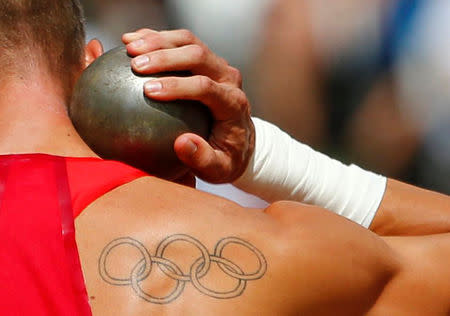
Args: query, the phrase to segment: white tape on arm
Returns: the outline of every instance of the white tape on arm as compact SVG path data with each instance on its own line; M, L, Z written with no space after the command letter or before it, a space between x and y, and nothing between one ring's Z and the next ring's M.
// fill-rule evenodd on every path
M387 178L362 169L354 165L347 166L336 160L330 158L295 140L277 127L267 122L257 118L253 118L256 131L256 137L255 152L246 171L234 184L238 188L258 196L269 202L281 200L293 200L316 205L327 209L354 221L366 227L370 226L384 195Z

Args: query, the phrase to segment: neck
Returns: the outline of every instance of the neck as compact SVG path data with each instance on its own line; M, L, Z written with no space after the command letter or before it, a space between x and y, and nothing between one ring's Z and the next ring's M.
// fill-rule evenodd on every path
M65 97L53 80L48 79L45 75L38 76L18 77L0 85L0 154L37 153L54 154L52 155L81 157L86 156L96 156L82 140L74 128L67 113Z

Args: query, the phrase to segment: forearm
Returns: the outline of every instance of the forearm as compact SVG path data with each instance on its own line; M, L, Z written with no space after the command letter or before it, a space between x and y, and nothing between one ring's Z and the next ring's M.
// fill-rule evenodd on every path
M244 175L234 183L238 187L271 202L282 200L293 200L322 207L347 218L367 228L369 227L381 202L386 185L386 178L364 170L354 165L347 166L336 160L330 158L295 140L275 126L267 122L254 118L256 134L255 152Z
M375 217L370 227L370 229L380 235L389 235L393 236L400 235L426 235L450 232L450 198L449 196L426 190L391 179L388 182L386 192Z
M386 178L361 169L356 166L347 166L322 154L295 140L275 126L261 120L254 120L256 129L256 140L255 153L245 173L235 184L242 189L248 192L259 196L271 202L278 200L294 200L320 206L354 221L382 235L429 234L448 232L450 225L450 204L449 197L401 183L390 179L386 189Z

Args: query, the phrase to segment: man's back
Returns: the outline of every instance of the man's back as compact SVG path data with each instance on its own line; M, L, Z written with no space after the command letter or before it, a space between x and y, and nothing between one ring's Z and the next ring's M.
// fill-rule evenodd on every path
M372 315L410 315L410 309L432 308L415 299L401 299L410 293L409 285L422 276L417 274L420 269L410 263L419 249L414 244L427 245L431 243L422 239L388 239L384 241L372 233L345 219L314 207L285 202L275 204L264 211L244 209L231 202L158 179L146 177L135 181L110 192L93 203L76 220L78 243L87 286L94 315L142 315L150 313L169 315L286 315L294 314L309 315L361 315L371 311ZM449 286L431 278L427 284L443 294L438 301L432 291L429 297L441 311L432 315L444 315L448 312ZM435 264L435 257L429 260L431 269L443 269L444 265ZM442 235L440 243L445 243L450 237ZM420 293L420 298L426 299L428 293Z

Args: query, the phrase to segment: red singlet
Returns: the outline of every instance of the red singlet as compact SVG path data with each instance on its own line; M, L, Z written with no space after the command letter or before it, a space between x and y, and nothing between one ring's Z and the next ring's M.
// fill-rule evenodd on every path
M0 314L9 316L28 315L38 316L43 315L85 316L91 313L75 240L74 218L79 215L86 206L105 193L121 185L146 175L145 173L121 163L112 161L106 161L96 158L66 158L42 154L0 155Z

